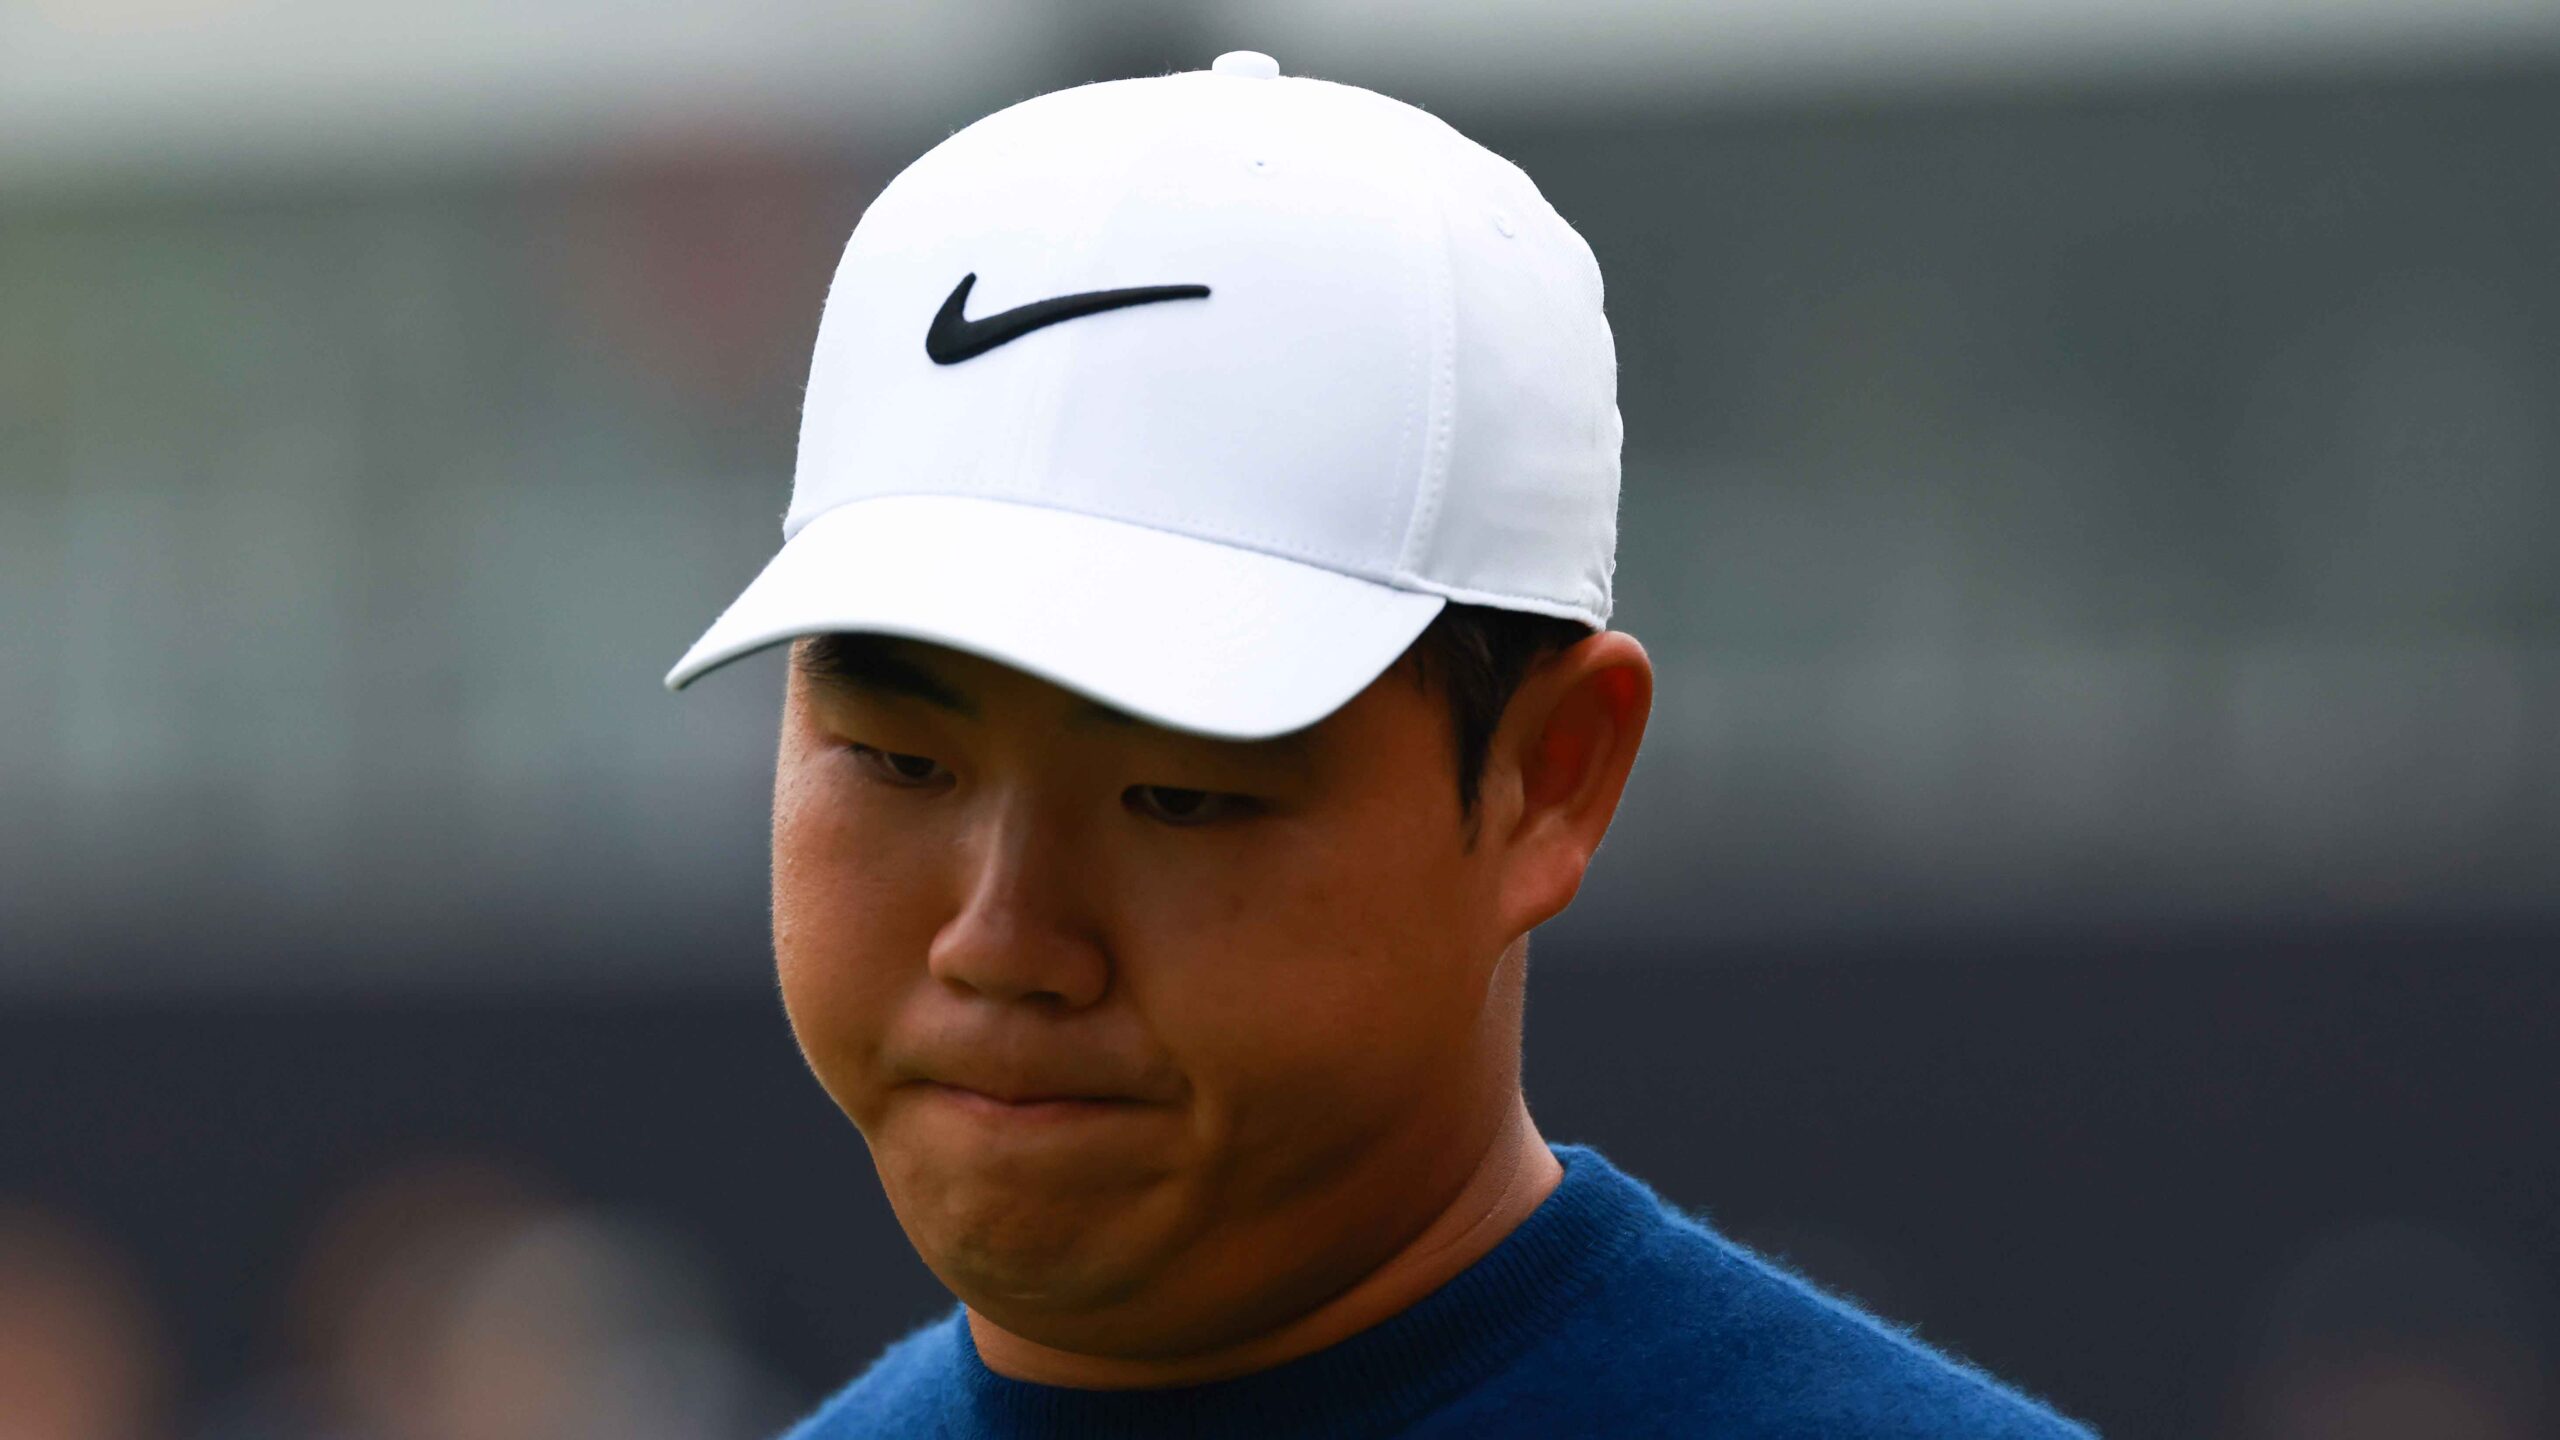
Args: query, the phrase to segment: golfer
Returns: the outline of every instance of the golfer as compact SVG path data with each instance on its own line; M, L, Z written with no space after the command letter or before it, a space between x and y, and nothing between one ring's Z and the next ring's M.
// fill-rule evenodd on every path
M789 1022L816 1077L864 1137L901 1228L959 1305L893 1345L795 1432L799 1436L2047 1437L2086 1434L2038 1404L1779 1270L1672 1207L1594 1150L1542 1137L1520 1088L1527 937L1571 903L1630 778L1655 689L1646 651L1609 621L1621 439L1613 349L1593 254L1521 171L1417 108L1236 52L1200 72L1083 86L1018 103L945 139L884 188L851 236L821 317L782 549L667 678L674 687L751 650L792 642L773 813L773 935Z

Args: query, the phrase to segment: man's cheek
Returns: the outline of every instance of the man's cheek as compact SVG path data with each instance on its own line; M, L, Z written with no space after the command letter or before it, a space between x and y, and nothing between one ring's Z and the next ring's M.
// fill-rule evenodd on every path
M901 970L864 945L865 931L824 908L802 904L788 932L783 922L783 906L777 905L777 977L790 1025L812 1070L833 1099L865 1128L891 1083L883 1068L882 1044L902 994Z
M1331 1130L1347 1118L1345 1110L1373 1108L1378 1078L1403 1045L1398 1028L1411 1024L1401 1005L1379 994L1375 981L1383 962L1364 950L1312 948L1288 952L1286 962L1224 967L1218 982L1191 987L1178 1001L1166 996L1150 1016L1158 1033L1178 1048L1184 1068L1196 1077L1213 1112L1225 1115L1225 1125L1279 1141L1289 1133Z

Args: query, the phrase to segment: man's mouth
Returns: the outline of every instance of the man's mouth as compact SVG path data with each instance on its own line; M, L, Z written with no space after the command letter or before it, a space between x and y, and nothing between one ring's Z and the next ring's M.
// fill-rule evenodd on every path
M1123 1096L1088 1096L1023 1092L1011 1096L927 1080L920 1086L937 1100L963 1112L994 1119L1047 1122L1099 1117L1135 1112L1148 1108L1145 1102Z

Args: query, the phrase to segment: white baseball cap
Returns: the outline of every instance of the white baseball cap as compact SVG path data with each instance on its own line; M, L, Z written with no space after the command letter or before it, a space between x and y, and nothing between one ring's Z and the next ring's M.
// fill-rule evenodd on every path
M1450 600L1605 624L1611 604L1621 435L1613 347L1593 253L1519 169L1422 110L1357 87L1280 75L1269 55L1235 51L1203 71L1079 86L1012 105L950 136L893 179L862 216L836 271L819 326L782 549L666 677L672 689L735 657L805 634L859 630L931 641L997 660L1164 727L1248 740L1315 724L1384 672Z

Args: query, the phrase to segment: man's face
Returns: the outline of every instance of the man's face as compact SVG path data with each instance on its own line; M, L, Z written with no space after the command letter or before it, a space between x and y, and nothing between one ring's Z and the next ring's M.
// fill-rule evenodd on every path
M774 816L775 933L781 985L794 1031L817 1077L865 1137L900 1223L928 1266L969 1305L1025 1338L1100 1353L1181 1353L1254 1333L1324 1300L1418 1229L1517 1088L1517 1004L1492 980L1508 940L1495 919L1493 863L1460 823L1447 703L1399 665L1319 726L1273 742L1207 740L1134 721L1014 669L920 642L861 640L835 676L795 663L786 702ZM1109 1096L1086 1104L1008 1108L963 1094Z

